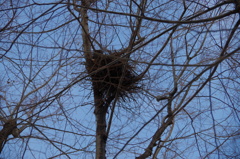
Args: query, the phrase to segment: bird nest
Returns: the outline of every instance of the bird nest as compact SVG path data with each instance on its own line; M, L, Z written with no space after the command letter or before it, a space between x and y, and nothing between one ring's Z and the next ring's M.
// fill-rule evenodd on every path
M111 97L118 98L120 97L124 99L126 96L127 98L129 94L136 92L137 88L138 90L139 88L137 85L140 79L138 75L134 72L133 67L129 64L128 60L125 59L119 56L113 55L115 54L110 55L102 54L101 51L96 51L93 55L92 61L93 63L91 70L91 72L94 72L91 76L93 82L94 88L103 98L107 98Z

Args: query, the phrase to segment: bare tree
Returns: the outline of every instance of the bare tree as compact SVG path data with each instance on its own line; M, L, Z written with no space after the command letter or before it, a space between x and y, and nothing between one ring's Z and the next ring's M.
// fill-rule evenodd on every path
M0 12L2 21L0 32L1 81L0 86L0 116L1 124L0 139L1 157L6 158L95 158L99 159L114 158L234 158L240 157L239 146L239 99L239 60L240 40L238 35L240 20L239 0L211 1L168 0L162 1L136 0L100 0L90 1L84 0L34 1L18 0L1 2Z

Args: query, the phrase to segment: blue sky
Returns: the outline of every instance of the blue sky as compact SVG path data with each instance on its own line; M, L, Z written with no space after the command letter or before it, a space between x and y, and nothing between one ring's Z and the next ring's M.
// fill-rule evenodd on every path
M14 6L23 6L16 10L16 15L11 25L13 29L1 32L0 52L3 56L0 61L1 79L1 106L2 110L1 115L8 118L12 115L18 118L19 128L23 125L30 126L22 132L22 138L15 139L10 136L2 154L3 157L14 158L21 156L25 158L46 158L54 156L58 158L94 158L95 146L95 124L93 96L90 79L87 75L84 65L85 63L82 46L81 27L78 22L68 11L66 0L59 3L55 1L42 3L38 0L39 5L31 1L18 1ZM116 158L132 158L142 153L149 143L154 133L161 125L167 112L165 109L158 113L167 103L166 99L157 103L156 97L171 91L174 86L174 77L177 78L178 92L183 91L172 101L172 108L178 110L185 104L207 79L212 69L208 70L195 81L190 82L211 64L217 60L238 18L238 14L233 14L219 20L202 23L183 24L177 27L173 34L167 30L176 24L172 22L178 20L184 9L182 1L148 1L145 16L155 19L143 19L140 34L145 39L131 55L133 65L138 73L146 69L151 60L155 58L141 83L143 90L133 95L129 101L118 101L116 107L107 146L107 154L110 159L130 140L132 136L136 135ZM203 158L224 158L224 154L238 153L236 147L228 146L238 142L239 118L238 92L239 88L239 45L238 29L231 40L226 53L230 53L237 48L238 50L234 55L220 64L211 80L196 96L175 118L172 131L171 126L165 130L160 140L166 141L164 147L160 150L159 157L166 158L186 158L190 157ZM89 11L89 27L95 49L104 48L113 52L121 50L127 46L132 32L130 22L136 21L137 17L126 15L120 15L116 13L136 14L137 7L135 3L129 9L130 1L114 1L108 6L108 10L117 13L99 12ZM185 1L188 8L182 19L186 19L217 4L215 1L199 1L199 4L189 1ZM232 5L224 5L211 12L199 16L193 20L203 19L232 11ZM11 8L7 1L1 8L2 25L6 25L13 12L4 8ZM106 1L100 1L92 8L106 9ZM215 147L223 144L222 149L214 152ZM109 120L112 106L110 108L106 118ZM166 23L155 21L156 19L169 21ZM76 16L79 14L71 8ZM156 117L151 120L156 113Z

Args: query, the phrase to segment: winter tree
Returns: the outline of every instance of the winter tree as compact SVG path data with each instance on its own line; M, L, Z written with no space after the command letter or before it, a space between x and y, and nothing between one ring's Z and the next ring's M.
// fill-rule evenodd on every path
M240 40L239 36L240 12L240 0L194 0L165 0L161 1L153 0L56 0L49 1L31 0L18 0L12 1L2 0L0 7L1 22L0 31L0 108L0 146L1 157L10 159L23 158L72 158L94 158L98 159L113 158L119 159L126 158L135 158L139 159L150 158L180 158L239 158L240 118L239 98L240 80Z

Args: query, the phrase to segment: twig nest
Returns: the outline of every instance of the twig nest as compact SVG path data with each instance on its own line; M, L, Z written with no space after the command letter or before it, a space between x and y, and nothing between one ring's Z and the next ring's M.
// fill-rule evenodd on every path
M140 87L137 87L137 82L140 80L137 75L134 71L132 66L128 63L128 60L113 54L109 55L104 54L100 51L97 50L93 55L92 61L93 65L91 69L91 72L95 71L95 73L91 75L92 79L95 89L97 89L99 94L100 95L104 98L114 97L117 98L122 97L120 98L128 97L129 92L130 93L134 93Z

